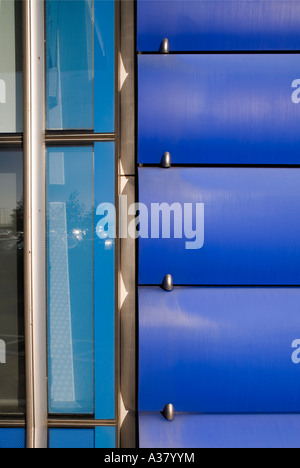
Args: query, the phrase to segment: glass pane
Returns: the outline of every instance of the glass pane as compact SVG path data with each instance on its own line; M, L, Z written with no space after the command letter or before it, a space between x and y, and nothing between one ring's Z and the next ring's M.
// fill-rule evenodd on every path
M47 128L51 130L64 130L79 129L107 133L114 132L114 0L47 0Z
M102 204L115 205L115 145L111 142L95 143L95 223L96 227L95 244L95 357L95 386L96 390L95 409L95 419L115 419L115 414L115 241L113 237L115 228L110 214L106 216L109 212L109 206L99 209Z
M116 446L116 428L114 427L96 427L95 430L95 447L96 449L105 448L115 448Z
M93 19L94 13L92 1L76 0L72 1L48 0L47 5L47 61L48 69L47 76L48 90L47 94L48 100L48 129L69 129L76 128L93 129L93 82L94 78L93 61Z
M25 449L25 429L17 428L12 429L8 428L0 428L0 449Z
M95 429L53 429L55 428L49 430L49 449L71 449L73 448L78 449L95 449Z
M94 325L93 302L94 287L93 268L93 223L94 219L93 186L93 148L50 148L48 152L48 200L47 204L48 214L48 315L49 351L49 397L50 413L76 414L81 413L94 414L94 364Z
M0 1L0 133L9 133L22 132L22 61L22 45L21 41L22 35L22 2L13 0Z
M115 128L115 36L115 0L95 0L95 66L95 78L94 101L95 105L94 122L94 128L96 133L109 133L114 132Z
M24 323L23 276L23 180L22 153L18 151L6 151L0 150L0 157L0 414L24 412L25 402Z

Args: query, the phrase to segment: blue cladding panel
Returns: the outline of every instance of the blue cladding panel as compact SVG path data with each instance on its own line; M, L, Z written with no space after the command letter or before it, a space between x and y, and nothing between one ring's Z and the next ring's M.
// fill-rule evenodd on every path
M49 397L50 413L94 414L94 328L93 305L93 189L93 148L50 148L48 152L47 188L48 228L48 290L49 370Z
M140 347L139 352L139 411L160 412L171 401L177 412L226 413L300 413L299 387L300 383L299 353L299 337L300 321L299 307L300 299L300 288L176 288L171 292L166 292L159 288L143 288L139 290Z
M176 285L300 285L300 221L298 215L300 208L300 169L252 168L175 168L167 170L158 168L142 168L139 172L139 200L151 210L151 203L179 203L183 209L185 203L193 203L193 221L195 230L196 203L204 203L204 246L198 250L186 250L186 239L175 239L171 228L171 239L158 238L140 239L139 271L139 283L145 285L160 284L167 273L172 274ZM199 216L198 238L202 239L203 219ZM141 228L146 230L147 225L144 213L141 220ZM189 226L186 222L185 229Z
M96 427L95 430L95 447L96 449L103 448L115 448L116 446L116 428L114 427Z
M139 418L140 428L140 448L147 448L300 448L299 434L300 428L300 415L247 415L240 416L236 415L230 416L178 415L172 423L167 422L160 414L141 414Z
M18 429L2 428L4 429L0 429L0 449L25 449L25 429Z
M266 50L300 50L300 8L299 1L279 0L246 1L240 0L191 0L162 1L154 0L138 0L138 17L137 21L138 51L158 51L163 38L169 38L171 51L187 51Z
M109 133L114 132L115 128L115 36L115 0L95 0L95 27L94 36L95 58L95 87L94 91L95 113L95 120L94 125L96 133Z
M160 163L163 154L168 150L171 154L173 164L212 164L300 164L300 135L298 123L300 114L300 105L293 102L299 102L300 91L292 87L293 81L300 78L297 65L298 55L220 55L140 55L138 59L139 71L138 122L139 126L138 149L139 163Z
M115 4L114 0L47 0L47 128L54 130L83 129L106 133L114 131L114 118L115 114L114 87L115 80L114 75L115 62L114 43L114 14Z
M115 150L114 143L100 143L95 145L95 215L96 225L95 248L95 386L96 390L95 413L96 419L115 419L115 240L107 237L111 233L99 232L99 222L105 218L97 215L98 206L104 203L115 205ZM98 233L103 235L99 239ZM102 224L106 228L106 222ZM107 213L105 208L103 214Z
M95 433L94 429L49 429L49 449L91 449L95 448Z

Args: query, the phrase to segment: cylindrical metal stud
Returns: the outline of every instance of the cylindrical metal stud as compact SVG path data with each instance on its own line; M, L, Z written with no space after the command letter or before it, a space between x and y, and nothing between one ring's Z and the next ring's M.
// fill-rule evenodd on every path
M163 415L167 421L173 421L175 417L175 410L173 404L167 404L164 409L162 415L163 413Z
M166 38L164 38L161 43L160 49L160 53L165 54L169 54L170 50L169 44L169 40Z
M168 274L167 274L164 279L162 284L162 288L166 291L172 291L174 287L173 280L173 279L172 275Z
M161 167L166 168L171 168L172 161L171 160L171 156L169 152L165 152L162 158L161 163Z

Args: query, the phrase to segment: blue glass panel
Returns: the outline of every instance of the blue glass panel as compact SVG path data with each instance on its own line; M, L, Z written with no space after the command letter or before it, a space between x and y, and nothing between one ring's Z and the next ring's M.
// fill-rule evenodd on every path
M49 449L95 449L95 433L94 429L49 429Z
M94 413L93 362L94 358L93 273L93 209L93 148L50 148L48 152L47 184L48 234L48 303L49 357L49 401L51 413Z
M299 434L300 428L300 415L229 415L223 416L213 415L209 416L201 415L177 415L172 423L167 422L160 414L141 414L139 418L140 432L140 448L147 448L252 448L300 448Z
M95 447L96 449L103 448L115 448L116 446L116 428L114 427L96 427L95 430Z
M96 419L115 419L115 413L115 240L112 232L106 232L107 225L105 216L107 212L106 207L103 211L103 215L99 215L99 204L110 204L115 205L115 148L114 143L100 143L95 145L95 216L96 224L95 247L95 386L96 390L95 413ZM110 224L113 232L114 219L112 219Z
M94 125L96 133L109 133L114 132L115 126L115 25L115 0L96 0L95 3L95 86L94 94L95 110L95 121Z
M0 431L0 449L25 449L26 446L25 441L25 429L19 429L1 428Z
M139 55L139 73L138 120L139 127L138 148L139 163L160 163L164 152L170 152L173 164L300 164L300 134L298 126L300 106L300 77L298 69L298 55L291 54L237 55L195 55Z
M298 0L263 0L255 1L233 0L138 0L138 51L159 51L161 42L164 37L169 39L171 51L215 51L237 50L241 51L256 50L299 50L300 46L299 30L300 26L300 6Z
M300 383L299 357L300 353L299 344L300 317L299 310L300 288L192 288L188 287L176 288L171 292L167 292L160 288L143 287L139 289L139 407L140 411L162 411L167 402L172 402L177 412L226 413L300 413L299 387Z
M156 224L149 221L148 238L141 238L139 244L139 284L150 285L161 284L166 274L172 274L176 285L300 285L300 218L296 215L300 210L300 170L296 168L174 168L167 170L156 168L142 168L139 172L139 200L146 205L150 214L153 203L178 203L186 217L185 223L180 221L183 228L183 238L175 238L172 224L171 239L162 237L162 229L157 239L151 235L152 228ZM194 244L186 244L190 241L185 235L192 227L197 233L193 240ZM198 226L196 230L196 203L204 203L204 223L202 210L197 213ZM141 225L144 230L147 226L147 220L143 210L141 218ZM192 204L192 214L186 209L185 204Z
M93 62L94 58L93 43L93 2L86 0L47 0L47 120L49 129L93 129L93 87L94 77Z
M114 48L114 0L47 0L47 128L53 130L82 129L105 133L114 131L114 63L115 59Z

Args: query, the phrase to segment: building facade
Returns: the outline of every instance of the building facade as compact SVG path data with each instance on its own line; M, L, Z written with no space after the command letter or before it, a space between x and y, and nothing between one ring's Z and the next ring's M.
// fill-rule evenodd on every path
M300 75L297 63L300 46L300 1L289 0L1 0L0 11L0 448L82 448L299 447L300 323L299 307L300 259L300 184L299 161Z

